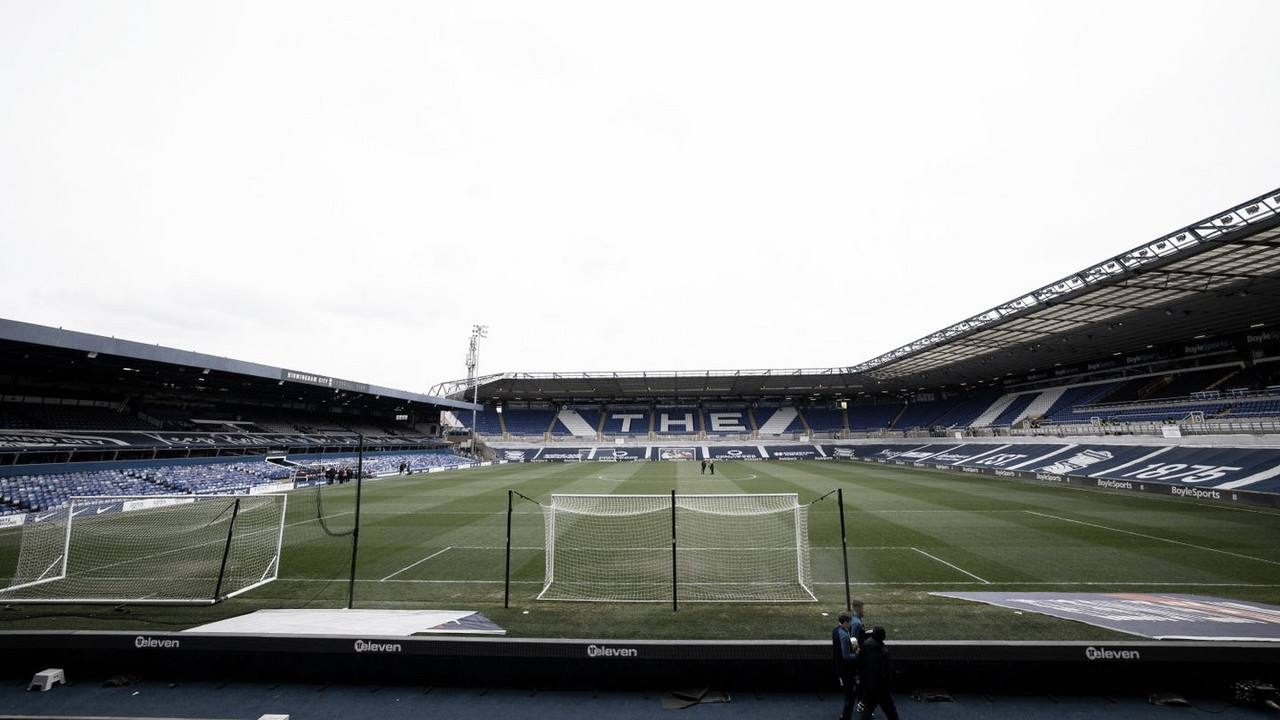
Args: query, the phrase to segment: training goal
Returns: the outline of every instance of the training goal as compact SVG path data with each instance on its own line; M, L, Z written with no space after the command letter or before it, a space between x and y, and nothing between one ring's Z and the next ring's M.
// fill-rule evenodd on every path
M123 496L75 497L62 507L32 515L23 526L16 569L9 586L0 590L0 603L212 604L277 579L286 505L284 494L233 496Z
M553 495L550 505L544 505L546 566L544 586L538 598L544 600L631 602L816 602L809 571L808 506L799 504L796 494L671 495Z

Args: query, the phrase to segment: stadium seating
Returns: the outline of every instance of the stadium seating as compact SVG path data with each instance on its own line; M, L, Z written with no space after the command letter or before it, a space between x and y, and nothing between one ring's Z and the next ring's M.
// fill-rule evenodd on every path
M359 464L367 476L393 475L399 472L401 464L405 465L410 473L426 472L433 469L471 465L475 462L451 452L437 451L433 452L375 455L366 456L362 459L356 454L330 455L317 458L303 458L298 462L299 466L312 469L321 473L328 468L356 468Z
M150 465L84 471L0 476L0 515L45 511L65 505L72 496L202 494L239 492L251 487L291 481L293 469L264 460L217 462L177 465ZM368 456L364 458L364 469L368 475L395 474L403 462L414 473L436 468L468 465L474 463L451 452L435 451L431 452ZM299 465L305 467L354 467L360 459L356 454L311 459Z
M785 406L771 404L759 403L752 411L760 436L765 437L779 436L803 431L804 427L803 422L799 416L799 411L794 407L789 405Z
M47 403L5 403L0 409L0 429L34 429L56 431L104 431L155 430L155 426L126 411L103 406Z
M599 433L604 417L604 409L600 406L590 406L586 407L563 407L558 415L557 430L562 428L565 433L580 437L596 437ZM577 419L572 419L575 414Z
M975 398L953 398L912 402L907 405L892 427L898 430L914 430L953 427L968 427L971 421L975 419L994 401L995 397L990 395L985 395Z
M556 411L548 409L522 409L504 408L502 414L490 408L476 414L477 433L483 436L500 437L506 434L517 436L534 436L541 437L556 430L552 427Z
M1039 397L1040 393L1023 393L1017 395L1004 407L990 424L992 426L1010 426L1025 416L1029 407Z
M893 402L887 403L851 405L847 408L848 424L850 432L859 433L866 433L882 431L892 426L901 413L907 408L905 403Z
M845 415L843 409L819 408L807 408L801 410L801 416L810 433L838 433L845 431Z
M1280 422L1280 387L1270 386L1270 366L1263 363L1245 369L1238 363L1068 385L986 390L934 399L906 400L891 398L850 402L847 407L809 407L766 401L675 403L669 405L585 403L556 409L550 406L487 408L474 415L481 439L534 438L555 443L572 437L599 443L615 440L762 440L810 434L817 437L949 435L964 430L968 435L1160 433L1160 426L1175 423L1210 433L1215 423L1245 427ZM229 446L248 447L255 435L288 437L281 444L316 447L317 458L305 460L307 467L356 465L356 455L334 454L336 448L355 450L355 435L384 438L379 451L362 458L371 475L394 474L405 464L413 473L474 462L450 452L388 452L404 439L433 440L410 426L376 421L338 422L325 413L282 411L264 418L262 408L148 406L138 415L108 405L43 399L39 402L0 402L0 429L28 432L99 433L126 448L142 437L142 447L155 447L161 433L178 431L222 438ZM228 492L292 479L290 469L258 459L230 460L211 454L208 462L159 462L124 462L112 468L115 450L76 450L73 464L69 452L22 456L22 461L41 463L39 471L0 467L0 515L35 512L59 506L73 495ZM456 417L468 425L472 414L463 411ZM92 456L93 469L75 469Z
M752 417L749 408L744 404L736 404L718 403L714 405L703 406L700 410L697 427L701 430L704 436L709 438L724 437L738 437L749 434L753 431Z

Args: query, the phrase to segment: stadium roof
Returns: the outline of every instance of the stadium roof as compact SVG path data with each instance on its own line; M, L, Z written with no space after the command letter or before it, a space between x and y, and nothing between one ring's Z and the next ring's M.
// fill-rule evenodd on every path
M436 386L431 394L490 403L521 401L582 402L663 399L713 400L717 398L842 398L874 393L908 394L920 390L999 383L1003 378L1208 338L1227 338L1280 326L1280 188L1144 244L866 362L845 368L675 372L498 374Z
M473 408L470 403L407 392L291 369L274 367L131 341L0 319L0 394L36 396L63 399L117 401L140 393L152 397L180 398L192 402L206 401L223 405L242 404L275 407L341 409L379 417Z
M1273 332L1280 327L1280 188L1144 244L866 362L849 367L758 370L583 373L503 373L438 385L425 395L288 369L0 319L0 383L6 395L38 393L48 397L118 399L138 392L268 406L335 407L379 415L473 409L473 398L484 404L530 401L569 403L739 400L744 399L834 399L999 384L1009 378L1177 345Z

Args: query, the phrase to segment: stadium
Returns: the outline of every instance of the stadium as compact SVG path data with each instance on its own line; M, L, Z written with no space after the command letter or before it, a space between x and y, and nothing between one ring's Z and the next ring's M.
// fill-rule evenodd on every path
M170 682L252 682L613 690L698 688L831 693L829 628L854 597L867 601L869 622L890 629L901 692L1138 694L1166 691L1227 698L1234 683L1275 678L1280 670L1280 200L1279 188L1183 226L871 360L847 367L738 371L474 374L419 392L0 319L0 544L2 673L23 685L44 667L82 678L141 677Z

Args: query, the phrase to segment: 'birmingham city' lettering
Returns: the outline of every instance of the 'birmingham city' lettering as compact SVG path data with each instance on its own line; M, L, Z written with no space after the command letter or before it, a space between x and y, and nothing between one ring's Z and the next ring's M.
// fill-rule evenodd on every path
M1139 651L1133 650L1112 650L1105 648L1097 648L1090 646L1085 649L1085 655L1088 660L1140 660L1140 655Z
M597 658L620 657L638 657L638 650L634 648L614 648L606 646L592 644L587 647L587 653L588 657Z
M176 639L160 639L141 636L137 636L134 641L135 648L166 648L175 649L180 647L180 641Z
M398 643L379 643L362 640L356 640L354 643L354 649L356 653L367 652L388 652L397 653L402 652L402 646Z

